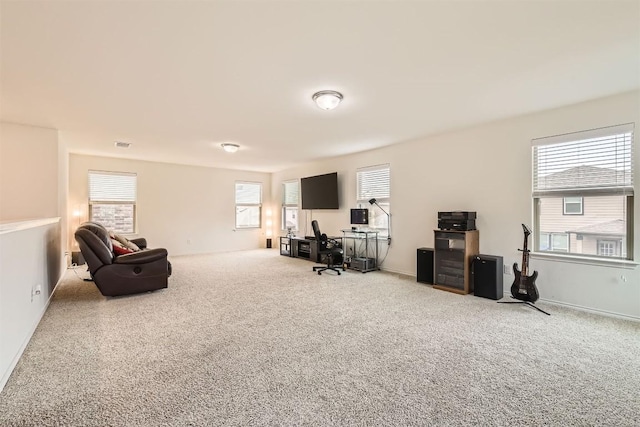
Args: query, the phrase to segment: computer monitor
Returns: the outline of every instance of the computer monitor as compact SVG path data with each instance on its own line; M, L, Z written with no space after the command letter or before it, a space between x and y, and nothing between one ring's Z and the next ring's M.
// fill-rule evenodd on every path
M350 210L351 225L368 225L368 221L369 217L367 208L356 208Z

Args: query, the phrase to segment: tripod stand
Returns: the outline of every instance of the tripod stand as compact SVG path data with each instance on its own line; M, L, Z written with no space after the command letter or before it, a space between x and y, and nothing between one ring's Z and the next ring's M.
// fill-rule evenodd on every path
M534 305L533 303L526 301L498 301L498 303L517 304L525 304L545 314L550 316L550 313L547 312Z

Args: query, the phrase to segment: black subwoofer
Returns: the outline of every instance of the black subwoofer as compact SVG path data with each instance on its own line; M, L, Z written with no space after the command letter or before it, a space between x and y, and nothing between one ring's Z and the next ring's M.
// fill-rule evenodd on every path
M480 254L473 257L472 266L472 277L474 289L474 295L491 299L498 300L503 297L503 257L499 256L485 255Z
M417 281L423 283L433 284L434 264L434 250L431 248L417 248Z

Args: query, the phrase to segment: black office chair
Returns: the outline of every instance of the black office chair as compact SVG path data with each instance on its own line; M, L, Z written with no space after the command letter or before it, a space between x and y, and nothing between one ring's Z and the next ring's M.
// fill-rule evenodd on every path
M312 226L317 244L319 254L326 259L327 266L313 266L313 272L317 271L320 276L321 272L327 270L335 271L340 276L340 268L345 271L343 260L343 250L340 243L337 240L328 238L325 233L321 233L317 221L313 219Z

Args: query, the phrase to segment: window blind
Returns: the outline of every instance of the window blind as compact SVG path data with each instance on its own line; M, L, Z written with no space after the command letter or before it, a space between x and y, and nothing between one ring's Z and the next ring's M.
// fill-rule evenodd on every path
M533 196L538 197L562 194L593 193L605 192L609 194L633 195L633 124L628 124L533 140Z
M126 173L95 171L89 171L89 198L90 202L136 202L137 175L134 173Z
M261 203L261 191L262 185L259 183L248 183L238 182L235 186L235 196L236 204L253 205L257 205Z
M290 206L297 206L299 198L299 185L298 181L293 181L289 182L283 182L284 189L283 194L283 205Z
M367 201L372 198L376 198L379 202L384 201L390 198L390 168L389 164L381 165L357 169L357 198L358 202Z

